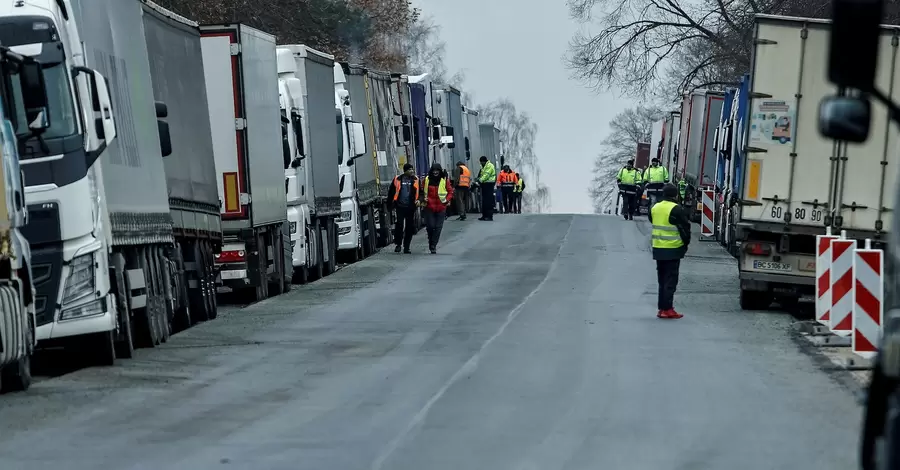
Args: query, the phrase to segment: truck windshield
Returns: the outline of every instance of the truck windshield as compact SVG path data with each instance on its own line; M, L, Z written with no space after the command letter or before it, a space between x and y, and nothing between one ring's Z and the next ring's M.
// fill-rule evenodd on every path
M77 131L77 117L69 85L69 77L64 63L59 63L45 65L44 70L50 116L51 126L41 135L45 139L50 139L73 136ZM13 76L11 82L12 101L11 106L15 131L18 136L27 135L29 131L18 77Z

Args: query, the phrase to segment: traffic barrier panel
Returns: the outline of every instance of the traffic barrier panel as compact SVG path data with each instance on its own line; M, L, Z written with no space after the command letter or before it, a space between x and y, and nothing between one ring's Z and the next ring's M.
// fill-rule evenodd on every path
M714 212L713 200L714 196L714 191L710 190L701 190L702 196L701 234L701 239L710 239L714 237Z
M853 261L853 275L854 279L852 325L853 330L852 341L852 351L862 357L868 359L875 357L881 337L883 318L883 309L884 289L883 284L884 262L884 254L882 250L871 249L871 241L866 239L866 249L855 249Z
M815 305L817 322L828 327L831 307L831 282L830 277L831 271L831 241L841 237L832 235L829 226L826 235L817 235L816 240L816 300Z
M853 257L856 240L840 239L831 240L831 308L829 316L829 328L833 334L844 337L852 335L853 328L852 319L854 285L853 280Z

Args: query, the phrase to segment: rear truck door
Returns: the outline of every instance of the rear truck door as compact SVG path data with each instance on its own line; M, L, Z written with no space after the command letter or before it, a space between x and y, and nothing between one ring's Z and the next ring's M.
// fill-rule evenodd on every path
M749 125L747 137L741 218L746 221L753 221L823 227L829 206L829 180L833 176L829 159L833 154L833 142L819 136L817 120L819 101L824 96L837 91L827 80L825 71L828 49L828 31L823 25L805 24L799 21L769 17L757 19L754 61L749 98Z
M213 141L219 198L221 202L220 211L224 220L249 219L249 197L245 162L246 156L246 132L242 97L238 91L240 87L239 38L237 27L223 27L212 29L203 28L201 34L202 53L207 91L210 124Z
M876 100L871 100L872 108L869 138L864 144L844 146L841 150L846 159L839 159L840 169L833 184L834 199L840 202L835 209L834 227L854 232L859 231L885 233L891 225L895 183L897 179L898 143L898 128L889 120L889 112L885 106ZM876 82L876 87L895 101L900 93L900 78L897 73L898 41L891 30L882 30L880 42Z

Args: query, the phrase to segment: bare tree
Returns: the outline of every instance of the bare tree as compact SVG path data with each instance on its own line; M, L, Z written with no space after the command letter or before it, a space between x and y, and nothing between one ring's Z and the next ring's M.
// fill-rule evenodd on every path
M407 72L411 75L420 75L424 73L429 73L433 81L460 88L465 78L464 71L457 71L451 75L446 65L446 42L440 38L441 27L434 22L433 18L420 16L409 27L404 45L404 52L407 59Z
M509 165L524 178L527 188L523 197L523 211L530 212L545 212L549 210L550 204L550 190L540 182L541 168L534 148L538 127L526 112L518 110L513 102L507 98L503 98L479 107L479 116L482 122L492 122L500 131L501 145L504 158L504 163Z
M575 77L596 89L617 88L625 94L644 97L667 95L687 89L705 87L714 88L737 84L742 74L749 71L752 46L754 14L761 13L809 17L827 17L830 12L830 0L568 0L571 15L587 27L572 38L566 62ZM599 26L599 32L591 32L590 24Z
M635 157L638 143L650 142L653 123L662 118L664 114L662 110L653 106L638 106L626 110L620 113L609 123L610 133L601 143L600 152L594 162L592 182L588 189L588 194L591 199L595 214L606 213L615 204L618 193L617 185L615 179L618 172L628 160Z

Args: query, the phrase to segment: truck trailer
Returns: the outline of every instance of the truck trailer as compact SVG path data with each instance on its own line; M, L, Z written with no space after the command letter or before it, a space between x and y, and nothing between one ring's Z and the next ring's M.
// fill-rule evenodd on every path
M205 75L209 118L215 163L218 197L223 202L220 209L224 242L221 251L215 259L221 285L254 301L264 300L272 293L277 295L290 288L290 242L286 210L286 194L281 144L281 119L278 94L275 37L241 23L201 26L203 64Z
M686 188L683 204L689 209L695 220L702 210L699 192L712 187L716 161L713 150L716 129L724 97L724 93L705 90L696 90L685 95L682 102L677 164L676 163L675 179L684 181Z
M334 105L339 122L340 156L338 164L338 171L340 176L339 187L341 194L341 214L337 220L338 240L338 250L349 253L353 262L358 261L367 255L363 245L370 241L363 238L363 223L368 221L368 206L365 221L361 216L363 206L359 203L354 159L366 156L366 136L363 124L353 120L354 102L360 115L367 109L365 98L365 89L359 90L357 99L353 101L353 96L347 88L347 78L340 63L335 63L333 69Z
M394 177L399 175L402 169L401 161L406 162L404 134L410 133L403 126L395 127L395 86L389 73L367 70L366 79L366 86L369 118L373 131L371 135L370 152L374 158L377 200L373 205L375 212L375 229L377 233L377 247L383 247L391 244L394 224L394 217L387 196ZM361 160L359 164L366 165Z
M215 256L220 252L223 239L215 158L209 120L200 31L197 23L168 11L149 1L144 1L143 6L143 24L149 59L153 95L158 107L165 107L165 121L158 124L165 127L171 141L171 153L163 159L175 245L165 255L172 264L167 273L172 292L167 295L176 301L171 314L174 330L183 330L195 323L215 318L217 314Z
M875 246L883 246L887 240L887 228L891 226L895 192L888 190L896 184L897 144L900 133L889 121L887 107L873 102L869 141L850 146L820 136L817 118L821 98L838 92L826 77L830 22L825 20L757 15L749 98L749 124L745 129L743 179L736 237L740 244L741 307L747 309L766 308L774 299L783 304L814 298L815 266L815 236L821 234L830 226L835 233L846 231L848 236L857 240L872 239ZM900 74L893 58L897 48L895 30L882 28L876 86L883 90L897 89Z

